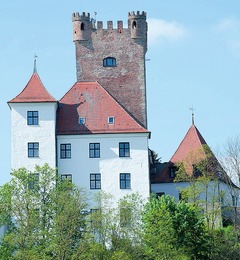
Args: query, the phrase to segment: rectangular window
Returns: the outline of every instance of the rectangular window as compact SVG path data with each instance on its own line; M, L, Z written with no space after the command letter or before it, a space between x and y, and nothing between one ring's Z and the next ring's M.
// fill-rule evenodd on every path
M38 189L39 178L39 174L37 173L35 174L30 174L29 177L28 183L28 187L30 190L37 189Z
M97 174L90 174L90 189L101 189L101 174L99 173L95 173Z
M157 198L165 195L165 192L157 192L156 195Z
M129 157L130 155L130 146L129 142L120 142L119 145L119 157Z
M120 210L120 226L123 227L129 227L131 226L132 218L132 211L130 207L121 207Z
M61 144L60 147L60 158L62 159L71 158L71 144Z
M130 173L120 173L120 189L130 189L131 187Z
M61 174L61 179L62 181L66 180L72 183L72 174Z
M111 116L109 117L108 118L108 123L110 124L114 124L114 118L115 117Z
M31 143L28 143L28 157L39 157L39 143L35 142Z
M79 117L79 123L80 125L84 125L85 123L85 117Z
M27 124L30 125L38 125L38 111L27 111Z
M90 143L89 146L89 157L92 158L100 158L100 143Z

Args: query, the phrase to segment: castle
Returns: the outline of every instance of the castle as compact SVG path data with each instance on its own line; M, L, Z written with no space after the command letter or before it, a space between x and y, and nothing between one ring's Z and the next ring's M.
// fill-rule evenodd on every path
M77 81L60 100L56 100L45 88L37 72L35 63L33 74L24 89L14 98L8 102L11 109L12 125L11 129L12 141L11 168L16 169L24 167L30 170L34 169L35 165L42 165L47 163L52 167L57 169L62 179L67 179L89 191L93 194L101 190L113 195L116 201L127 194L138 192L146 199L150 193L148 140L151 134L147 129L145 59L145 54L147 50L147 25L145 12L130 12L128 16L128 28L123 28L123 22L119 21L115 30L112 21L108 22L107 29L103 29L102 22L94 23L89 14L83 13L76 13L72 14L73 30L73 39L76 51L76 63Z
M169 194L179 199L179 189L189 186L188 182L174 183L176 163L184 162L186 156L194 150L203 150L203 146L207 144L194 124L190 128L176 152L167 164L155 165L150 166L148 141L150 137L150 133L147 128L145 55L147 50L147 31L146 12L138 12L128 13L128 28L123 28L123 21L118 21L117 28L113 28L113 22L109 21L105 30L102 22L96 22L86 13L76 13L72 14L73 30L73 40L76 52L76 82L60 100L56 100L45 88L37 72L35 63L33 74L24 89L14 98L8 102L11 109L12 125L12 159L11 166L13 170L24 167L32 171L35 166L47 163L53 168L57 168L62 179L66 179L94 194L101 190L113 195L116 201L126 195L138 192L146 200L152 191L158 195ZM233 206L239 199L239 189L232 183L221 168L221 178L219 178L218 192L228 194L228 203L225 199L224 205L229 205L229 200L233 200ZM191 162L191 170L193 167L195 162ZM229 189L229 182L234 189Z

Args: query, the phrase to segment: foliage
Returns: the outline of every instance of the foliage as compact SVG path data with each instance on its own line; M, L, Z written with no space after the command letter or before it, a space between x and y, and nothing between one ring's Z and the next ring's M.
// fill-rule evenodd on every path
M198 210L192 205L182 202L175 202L173 197L168 196L163 196L159 198L151 198L150 202L146 204L146 209L143 216L144 228L144 240L146 248L146 255L151 259L190 259L194 258L199 259L205 259L206 251L206 240L207 236L203 219L199 214Z
M10 256L14 256L13 259L54 259L70 259L71 255L74 251L82 234L81 230L84 228L84 217L80 212L86 205L86 200L80 191L73 185L66 181L61 181L57 178L56 171L52 169L46 164L42 167L36 166L35 170L31 172L23 168L12 172L13 177L10 182L0 188L0 200L6 203L0 207L1 224L9 227L8 232L5 236L1 244L1 251Z

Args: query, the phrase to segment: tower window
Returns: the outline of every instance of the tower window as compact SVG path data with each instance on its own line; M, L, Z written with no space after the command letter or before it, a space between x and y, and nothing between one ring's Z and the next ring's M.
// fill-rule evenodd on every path
M39 155L39 143L28 143L28 157L38 157Z
M103 66L106 67L116 67L116 59L112 57L108 57L104 59L103 62Z
M80 29L82 30L86 29L83 27L85 27L84 23L81 23Z
M136 29L137 24L136 21L133 21L132 25L132 29Z
M38 111L27 111L27 124L30 125L38 125Z

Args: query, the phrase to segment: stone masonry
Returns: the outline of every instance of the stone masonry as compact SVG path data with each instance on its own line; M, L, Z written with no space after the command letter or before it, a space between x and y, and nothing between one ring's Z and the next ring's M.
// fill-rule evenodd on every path
M145 56L147 49L147 25L145 12L132 12L128 14L128 28L123 28L123 21L118 21L116 30L114 29L112 20L107 22L107 29L103 29L103 23L98 21L96 26L89 14L83 13L82 14L76 13L72 14L73 28L73 38L76 48L76 61L77 81L98 81L140 124L147 128L146 93L145 62ZM103 60L109 57L116 58L116 66L108 67L103 67Z

